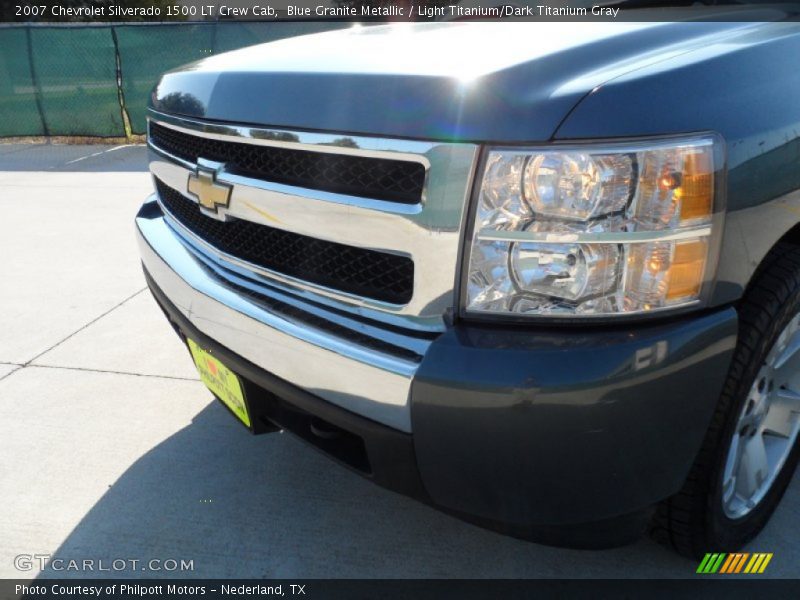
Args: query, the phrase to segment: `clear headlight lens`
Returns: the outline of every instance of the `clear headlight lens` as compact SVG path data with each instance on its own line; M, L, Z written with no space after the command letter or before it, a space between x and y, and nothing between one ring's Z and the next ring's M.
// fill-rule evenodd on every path
M523 181L525 197L538 215L569 219L585 220L593 216L621 210L629 199L633 166L631 158L625 155L592 155L584 153L548 153L532 156L527 161Z
M511 274L520 290L572 300L608 292L614 285L618 276L619 251L615 246L599 244L560 244L518 243L513 245L511 260Z
M490 150L479 189L466 279L465 302L467 312L522 314L537 316L602 316L641 313L699 303L711 274L712 235L718 230L719 200L716 196L716 179L720 164L719 142L709 135L679 140L536 150Z

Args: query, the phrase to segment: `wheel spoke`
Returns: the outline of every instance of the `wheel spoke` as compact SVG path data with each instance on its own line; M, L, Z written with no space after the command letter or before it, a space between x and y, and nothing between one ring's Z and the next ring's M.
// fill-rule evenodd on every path
M776 391L776 396L794 412L800 412L800 393L787 388L782 388L777 390Z
M741 436L734 434L729 451L729 457L727 461L723 475L723 482L727 482L733 478L734 478L739 467L740 455Z
M734 434L728 456L723 475L723 500L727 506L733 499L737 481L737 474L740 468L741 435Z
M769 469L765 445L763 439L759 434L744 442L740 462L739 477L737 477L737 493L742 497L748 499L752 498L768 476Z
M800 333L795 333L789 340L786 346L775 359L774 366L775 373L781 384L785 383L795 376L800 372Z
M780 389L776 391L771 400L769 410L762 424L763 430L770 433L783 437L788 438L793 434L800 411L800 394L787 389Z

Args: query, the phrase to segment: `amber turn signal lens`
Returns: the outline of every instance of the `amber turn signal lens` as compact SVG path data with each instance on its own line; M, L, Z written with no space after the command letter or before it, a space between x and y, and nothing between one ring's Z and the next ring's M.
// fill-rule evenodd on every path
M706 219L710 217L713 205L714 182L713 161L711 153L712 149L708 147L684 154L683 163L683 170L680 180L680 186L675 189L673 193L674 197L680 201L680 218L682 222L698 219Z
M666 297L667 301L698 296L703 282L708 248L708 242L705 238L676 243L668 275L668 287Z

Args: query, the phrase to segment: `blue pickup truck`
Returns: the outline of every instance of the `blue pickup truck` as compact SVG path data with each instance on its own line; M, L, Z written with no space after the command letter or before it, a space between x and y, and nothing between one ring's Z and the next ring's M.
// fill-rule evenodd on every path
M781 499L798 462L800 411L800 24L788 7L682 22L489 23L451 22L361 27L290 39L214 56L163 75L152 93L147 131L154 190L135 219L148 286L214 394L253 433L287 430L375 483L487 528L546 543L597 548L626 543L647 531L687 556L739 548L762 529Z

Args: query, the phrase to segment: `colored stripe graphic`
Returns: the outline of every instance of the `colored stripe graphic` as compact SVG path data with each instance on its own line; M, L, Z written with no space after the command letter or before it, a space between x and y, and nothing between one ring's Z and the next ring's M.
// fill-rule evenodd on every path
M741 573L752 574L760 574L765 572L767 566L773 557L773 553L706 553L696 571L699 574L737 574Z
M761 560L761 555L757 553L754 554L749 562L745 568L744 572L749 573L753 572L757 569L758 565Z
M736 557L737 559L738 554L729 554L723 565L720 570L720 573L731 573L731 567L735 562Z
M716 574L726 557L726 553L707 553L696 572L704 574Z
M760 568L758 572L760 574L765 572L767 566L771 560L773 556L773 553L767 553L764 560L761 564Z
M698 574L707 572L705 571L706 567L712 555L708 553L706 553L703 559L698 567L696 571Z
M756 553L748 564L744 571L746 573L763 573L766 568L766 564L772 559L772 553Z
M735 569L741 558L741 553L733 553L728 555L728 558L719 573L733 573Z
M740 569L749 554L737 553L733 553L728 555L728 559L725 563L719 573L732 574L737 572L737 568Z
M735 573L740 573L745 563L749 556L749 553L742 553L741 555L740 553L740 558L735 568Z
M711 573L717 573L717 572L721 566L726 556L726 554L725 553L721 553L712 567Z

